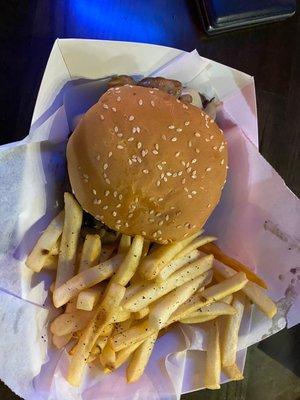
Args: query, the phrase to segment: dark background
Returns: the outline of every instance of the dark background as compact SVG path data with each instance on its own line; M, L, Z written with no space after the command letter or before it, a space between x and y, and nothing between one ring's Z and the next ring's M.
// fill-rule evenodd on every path
M259 27L232 32L209 38L203 32L197 8L192 0L23 0L0 0L0 144L18 140L24 137L28 132L38 90L51 48L56 38L89 38L146 42L175 47L189 51L196 48L201 55L255 76L259 127L260 151L283 178L292 191L299 195L300 191L299 157L300 103L300 19L298 14L285 21ZM288 331L284 331L265 341L256 348L250 349L243 383L231 383L223 386L218 393L204 391L184 397L184 399L285 400L300 400L299 368L300 364L299 327ZM16 399L9 390L0 384L0 400Z

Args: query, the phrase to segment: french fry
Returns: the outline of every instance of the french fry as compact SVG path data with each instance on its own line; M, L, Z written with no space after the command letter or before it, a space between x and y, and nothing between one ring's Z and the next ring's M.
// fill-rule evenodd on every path
M158 330L162 328L166 323L170 317L173 312L193 294L206 279L206 274L204 274L178 287L165 296L152 307L149 316L149 323L153 328Z
M177 271L169 277L169 279L164 282L160 283L153 282L155 283L150 284L125 301L123 305L124 309L126 309L132 312L136 312L147 306L154 301L168 293L177 287L203 274L207 271L212 267L213 257L211 256L207 256L197 260L191 264L184 267Z
M138 342L124 348L117 353L116 354L116 359L114 364L113 365L113 369L117 369L122 365L125 363L135 350L139 347L141 343L139 342Z
M277 312L277 306L267 294L265 290L255 283L250 281L240 290L252 301L252 302L258 306L265 315L272 319ZM215 265L214 268L216 272L224 278L228 278L234 276L236 273L236 271L227 266L223 265Z
M93 310L94 307L103 293L104 291L104 286L101 284L85 290L79 293L77 298L76 307L77 309L82 310L89 311Z
M89 355L99 336L99 331L105 326L111 323L115 310L119 305L125 293L125 288L117 284L111 284L107 291L103 300L97 309L94 317L90 322L80 338L74 354L71 360L68 372L67 379L70 384L74 386L79 386L81 382L83 371Z
M244 378L242 373L236 364L232 364L234 365L226 366L222 366L222 370L227 377L231 380L241 380Z
M129 249L128 250L126 255L123 261L114 275L113 275L109 284L113 283L117 283L123 286L127 285L134 274L139 264L140 259L142 254L143 246L143 237L139 235L135 236Z
M87 363L91 363L92 362L99 356L100 356L100 348L96 346L94 346L90 353L90 354L88 358Z
M267 289L267 286L265 282L249 268L237 260L228 256L214 243L207 243L200 248L200 250L207 254L214 254L215 259L228 266L238 272L244 272L246 275L249 281L253 281L263 288Z
M202 291L199 291L194 294L173 313L168 321L169 323L178 321L190 316L188 315L200 308L220 300L225 297L235 292L240 290L246 283L247 279L244 273L240 272L231 277L226 280L216 284Z
M114 351L118 352L123 349L134 344L142 341L149 337L152 333L156 333L154 329L150 327L149 323L147 320L133 326L125 331L112 336L109 340L109 342Z
M100 256L101 252L101 243L100 236L95 234L94 235L88 234L87 234L85 238L80 258L79 267L78 272L82 272L82 271L87 269L93 267L99 263Z
M230 278L210 287L206 289L202 292L202 297L209 301L210 300L217 301L233 293L242 289L246 284L248 280L244 272L239 272Z
M100 258L99 262L102 263L106 261L111 258L116 248L116 244L115 243L111 243L109 244L103 245L101 251Z
M131 243L131 236L130 236L123 234L122 233L121 238L119 244L118 250L118 254L126 254L128 251L130 247Z
M72 277L73 277L75 271L76 253L82 221L83 211L73 196L69 193L64 193L65 211L65 215L59 254L55 286L56 289L62 285Z
M65 304L70 300L75 297L83 290L91 287L111 277L121 263L123 258L122 255L117 255L112 258L91 268L88 269L81 272L70 279L60 287L54 290L53 297L53 302L55 307L59 307Z
M143 318L149 314L150 310L148 306L145 307L138 311L134 313L133 314L133 318L137 320L143 319Z
M108 340L108 336L99 336L96 343L96 346L102 351L106 344Z
M217 240L217 238L213 236L199 236L201 237L196 237L190 244L179 253L177 254L176 258L180 258L185 256L186 255L202 246L215 240Z
M99 357L101 365L105 368L108 367L106 368L112 369L114 364L116 361L116 355L115 351L111 348L110 344L107 342L101 353Z
M108 323L110 324L103 325L103 327L102 328L98 330L99 335L99 339L101 337L105 337L109 336L112 332L114 327L114 324L112 323Z
M123 322L129 319L131 314L130 313L129 311L125 310L121 307L119 309L115 311L115 315L113 316L112 321L114 323L118 323Z
M212 318L207 319L207 317L214 317L214 318L221 315L234 315L236 312L235 308L225 303L220 302L216 302L203 307L202 307L198 310L193 312L186 317L186 318L181 320L181 322L188 323L194 323L203 322ZM187 319L192 322L186 322Z
M44 263L43 268L49 270L55 270L57 269L58 261L58 256L56 255L49 254L45 260Z
M71 299L66 305L65 309L65 313L76 313L77 309L76 303L77 299L75 298Z
M157 338L158 332L155 332L142 343L134 352L126 371L127 381L129 383L137 381L143 373L148 362L154 347L155 342Z
M200 231L185 239L181 241L159 247L155 250L148 256L144 258L139 268L139 272L142 277L147 280L154 279L161 270L182 250L193 241L196 237L200 235L202 231Z
M179 269L187 264L192 262L200 258L200 252L196 250L194 250L184 255L185 256L175 258L160 271L157 276L156 279L158 282L166 280L167 278Z
M36 272L40 272L44 265L46 261L51 250L55 247L58 240L62 233L64 221L64 211L61 211L50 223L46 229L42 234L26 260L26 266L32 270Z
M238 334L244 310L244 300L242 296L234 296L232 304L236 311L234 315L227 316L223 321L223 325L221 343L221 354L222 366L230 366L236 363L236 356L238 341Z
M62 336L53 335L52 338L53 345L59 349L60 349L66 346L72 338L72 333Z
M231 295L233 294L229 295L221 299L222 302L230 305L231 304L233 299L233 295ZM247 285L246 283L245 287Z
M219 333L218 321L213 321L210 326L208 332L207 339L206 362L204 380L204 384L205 388L210 389L220 389L221 360L220 352Z
M142 254L142 258L141 256L142 259L147 256L149 249L150 245L150 241L148 240L146 240L144 239Z
M79 330L83 329L93 317L94 313L86 311L79 311L74 313L70 313L62 314L55 318L52 322L50 326L50 330L54 335L58 336L62 336L70 334Z
M196 324L203 323L208 321L213 320L217 318L217 315L208 315L204 316L192 317L187 317L180 320L181 323L186 324Z

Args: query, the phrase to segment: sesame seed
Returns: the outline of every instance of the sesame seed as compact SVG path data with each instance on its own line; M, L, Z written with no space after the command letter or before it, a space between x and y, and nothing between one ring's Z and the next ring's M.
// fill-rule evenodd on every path
M112 111L115 112L117 111L115 107L112 107Z
M138 155L137 157L137 161L140 163L142 163L142 161L140 157Z
M184 167L186 165L185 161L182 160L181 163Z
M131 159L128 159L128 160L129 165L133 165L131 164L133 163Z
M142 146L142 143L140 142L137 143L137 147L139 150Z
M113 194L114 197L116 197L118 193L117 191L114 191Z
M102 207L104 209L102 210L107 210L108 209L108 205L106 205Z
M168 176L172 176L172 173L171 172L167 172L166 175Z
M225 160L223 158L221 161L221 165L223 165Z
M190 234L188 232L184 234L184 237L186 237Z
M150 103L152 107L155 107L155 104L153 100L151 100Z
M137 203L138 203L139 199L138 197L135 197L134 202Z
M149 172L149 170L148 169L144 169L141 171L145 174L148 174Z
M210 208L211 206L211 204L209 204L208 203L207 208Z
M101 199L94 199L93 203L96 205L102 204L101 203Z
M211 135L210 137L211 141L214 137L214 135Z
M130 137L126 140L129 142L133 141L135 138L134 137Z
M110 192L108 189L106 192L105 190L105 195L106 197L109 196Z
M213 150L217 150L219 148L217 146L213 146Z
M105 180L107 184L110 184L111 183L109 179L107 177Z
M163 197L159 197L161 198L158 198L159 203L160 202L164 200Z
M141 99L139 99L138 103L141 107L143 104L143 100Z
M118 203L116 207L116 208L120 208L121 207L121 203Z
M128 216L129 220L130 219L133 217L133 213L129 213Z
M228 164L226 167L226 170L230 169L229 168Z
M215 121L212 119L211 118L210 123L213 123Z
M100 118L102 120L104 120L104 117L101 113Z
M120 145L117 145L117 149L124 149L124 146Z
M117 220L116 223L117 224L121 224L121 220Z
M206 169L207 173L208 172L212 170L212 169L213 168L209 167L207 168Z
M129 225L127 222L126 222L124 223L125 227L127 227L128 229Z
M197 159L194 159L190 162L193 164L197 162Z
M188 109L188 106L184 104L183 103L183 107L184 109Z
M121 199L122 201L123 196L121 193L118 197L120 201Z
M158 211L155 215L156 217L160 217L162 214L159 212Z
M177 225L176 228L178 229L182 228L182 225Z
M205 126L207 127L205 128L209 128L209 126L207 122L206 122Z
M95 196L97 193L95 189L93 189L92 192Z
M144 236L146 236L146 232L144 231L143 231L140 233Z
M160 179L163 179L165 175L166 174L162 173L161 172Z
M136 132L139 133L140 133L141 130L139 126L136 127Z
M113 211L112 214L115 218L117 214L117 212L115 211Z
M194 135L197 137L201 137L201 134L199 132L195 132Z
M183 172L184 171L179 171L178 174L178 176L181 176Z
M103 166L103 168L105 171L108 167L108 164L106 162Z
M161 164L165 165L166 163L166 161L162 161Z
M158 151L156 150L152 150L152 153L155 155L159 154L158 153Z
M197 191L193 190L191 193L194 195L198 194L197 193Z
M171 125L167 127L172 130L173 129L176 127L174 125Z
M167 181L167 177L164 177L163 179L166 183Z
M156 183L156 186L160 186L161 183L159 179Z
M175 153L175 157L179 157L180 153L179 151Z
M195 148L196 153L199 154L200 153L200 149L199 148Z
M186 126L188 126L190 123L190 121L187 121L183 124Z
M186 167L189 167L190 165L190 163L188 161L186 164Z
M177 177L177 172L176 172L172 174L172 177Z
M147 151L146 150L142 150L141 154L143 158L144 157L147 155Z
M116 102L120 102L121 101L121 97L119 95L116 100L118 101Z
M129 116L129 121L133 121L134 120L134 116L132 115Z
M183 184L185 184L186 180L184 177L181 182Z
M159 164L158 163L157 167L160 171L161 170L164 168Z
M133 127L132 129L132 133L136 133L137 130L136 127Z
M117 133L118 131L118 127L116 125L114 128L114 132Z
M170 208L171 210L175 210L175 206L171 206Z
M190 173L192 168L190 167L188 167L187 170L188 173Z
M166 221L168 221L170 217L168 216L170 215L166 215L165 218Z
M158 225L161 226L163 225L164 221L162 220L160 221L159 221Z
M187 193L189 191L187 187L184 188L184 189Z
M209 138L205 138L205 141L208 142L211 140Z
M182 132L182 128L177 128L176 131L178 132Z
M161 235L163 233L161 232L163 231L159 230L156 232Z
M148 221L152 223L156 222L155 221L153 218L149 218Z
M107 104L103 104L103 108L106 109L108 109L109 108Z
M167 140L166 134L165 136L163 133L162 138L163 140Z
M123 134L121 133L117 133L117 136L121 138L122 136L123 138Z
M191 147L192 147L192 143L191 139L188 143L188 146Z
M174 142L177 141L177 137L174 137L170 140Z
M149 93L152 94L155 92L153 90L149 90Z
M85 179L89 179L89 176L87 174L83 174L83 176Z

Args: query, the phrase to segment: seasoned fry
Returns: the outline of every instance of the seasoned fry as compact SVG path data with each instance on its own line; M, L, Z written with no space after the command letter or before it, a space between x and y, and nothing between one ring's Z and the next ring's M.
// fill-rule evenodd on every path
M77 311L76 300L78 299L74 298L70 300L66 305L65 309L65 313L75 313Z
M125 363L135 350L139 347L141 343L139 342L138 342L124 348L117 353L116 354L116 359L114 364L113 365L113 369L117 369L122 365Z
M137 320L142 319L149 314L150 309L148 308L150 307L145 307L140 310L134 313L133 314L133 318Z
M213 236L199 236L201 237L196 237L192 242L179 253L177 254L176 258L180 258L185 256L186 255L202 246L215 240L217 240L217 238ZM211 253L206 253L209 254Z
M46 229L40 237L31 252L26 261L26 266L36 272L40 272L44 265L46 261L51 250L55 247L58 240L62 233L64 221L64 211L62 211L52 220Z
M142 258L141 256L142 259L147 256L149 249L150 245L150 241L148 240L146 240L144 239L142 254Z
M243 288L248 281L246 276L244 272L239 272L230 278L219 283L206 289L202 293L202 297L209 301L210 300L217 301Z
M74 313L61 314L53 320L50 326L50 330L54 335L59 336L63 336L75 332L84 328L92 318L94 314L93 312L83 311L78 311Z
M88 234L87 234L85 238L82 250L80 259L78 272L81 272L98 264L101 252L101 243L100 236L95 234L94 235Z
M206 364L205 368L204 385L207 389L220 389L221 360L220 354L219 331L218 321L213 321L210 326L207 336Z
M243 264L237 260L228 256L224 253L222 251L215 243L208 243L203 246L199 249L207 254L213 254L216 259L226 265L238 272L244 272L246 275L249 281L253 281L263 288L267 289L267 286L263 279L256 275L253 271Z
M159 330L165 325L172 313L194 293L204 282L206 278L206 274L204 274L178 287L165 296L152 307L149 316L149 322L151 326L155 329Z
M126 371L127 381L129 383L137 381L140 378L144 371L153 350L154 345L157 338L158 332L155 332L142 343L135 351L130 361Z
M49 270L55 270L57 269L58 261L58 256L56 255L49 254L46 258L43 265L43 268Z
M266 314L271 320L277 312L277 306L272 300L266 293L267 292L255 283L249 281L241 290L250 300L260 308L262 312ZM224 278L228 278L233 276L237 273L233 270L231 268L224 265L215 265L214 268L216 272Z
M110 369L112 369L114 364L116 361L116 355L115 351L111 348L110 344L107 342L101 353L99 357L101 365L105 368L106 367Z
M127 285L134 274L139 264L140 259L142 254L143 246L143 237L139 235L135 236L129 249L124 259L114 275L112 277L110 283L117 283L123 286Z
M211 315L201 316L201 315L197 317L187 317L180 320L181 323L188 324L197 324L209 321L214 319L217 318L217 315Z
M188 323L197 323L198 319L200 323L213 318L206 319L209 317L214 317L214 318L221 315L234 315L236 312L235 308L225 303L220 302L216 302L203 307L202 307L198 310L191 313L186 318L181 320L181 322ZM188 319L194 322L189 322L185 321Z
M131 236L130 236L123 234L122 233L121 238L119 244L118 250L118 254L126 254L128 251L130 247L131 243Z
M229 366L233 365L236 361L236 356L238 341L238 334L244 310L244 300L242 296L234 296L232 306L235 308L236 312L234 315L228 316L224 319L223 324L221 342L221 354L222 366Z
M156 278L157 282L166 280L171 274L172 274L182 267L189 263L191 263L199 258L200 258L200 252L196 250L194 250L181 257L178 257L174 259L161 270L158 274Z
M132 312L136 312L148 305L154 301L168 293L177 287L203 274L212 267L213 256L207 256L197 260L193 263L182 268L178 271L171 275L167 281L160 283L156 283L150 284L130 298L129 298L124 302L123 307L128 310Z
M241 380L244 378L242 373L236 364L235 364L228 366L223 366L222 364L222 370L227 377L231 380Z
M102 351L106 344L108 340L108 336L99 336L98 340L97 338L96 346Z
M174 243L161 246L155 250L148 256L144 258L139 268L139 272L141 276L148 280L154 279L161 270L182 250L191 243L193 239L200 235L202 231L200 231L185 239L179 242Z
M60 349L66 346L72 338L72 333L70 333L62 336L58 336L54 334L52 337L52 339L53 345L59 349Z
M231 304L233 299L233 295L231 295L233 294L229 295L221 299L222 302L230 305ZM247 285L246 283L245 287Z
M70 384L74 386L79 386L80 384L84 368L89 355L98 338L100 330L111 322L115 311L123 297L126 289L117 284L111 284L103 300L97 309L95 316L90 322L80 338L74 355L73 355L68 372L67 379Z
M77 247L82 221L83 212L81 208L73 196L69 193L64 193L65 209L65 213L64 224L61 241L59 254L57 271L55 284L55 288L58 288L71 278L73 277L75 271L76 253ZM55 301L54 304L56 306Z
M76 275L54 291L53 296L53 302L55 307L59 307L67 303L71 299L78 295L81 290L91 287L111 277L121 263L123 258L123 255L117 255L110 259L105 262L99 264L94 267L87 269Z
M149 337L153 333L155 333L155 330L151 328L147 320L135 325L124 332L112 336L109 340L111 347L117 352L121 350L138 342L140 342Z
M82 310L89 311L93 310L94 307L103 293L104 291L104 286L100 284L94 287L85 290L79 293L77 299L76 305L77 309Z

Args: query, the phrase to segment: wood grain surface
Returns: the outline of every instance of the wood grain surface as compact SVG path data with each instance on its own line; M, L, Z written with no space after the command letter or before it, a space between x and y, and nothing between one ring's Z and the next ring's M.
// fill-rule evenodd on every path
M300 19L299 14L285 21L259 27L232 32L209 38L204 34L197 8L193 0L109 0L7 0L0 2L0 133L0 144L18 140L24 137L28 132L38 90L51 48L56 38L89 38L146 42L175 47L189 51L196 48L201 55L245 72L255 77L256 87L260 142L260 150L263 155L279 173L293 192L299 195L300 191L299 157L300 141ZM220 399L233 400L252 399L247 390L247 375L246 381L224 385L218 393L206 392L184 396L183 399ZM17 398L5 388L0 386L0 400ZM256 396L257 400L269 398Z

